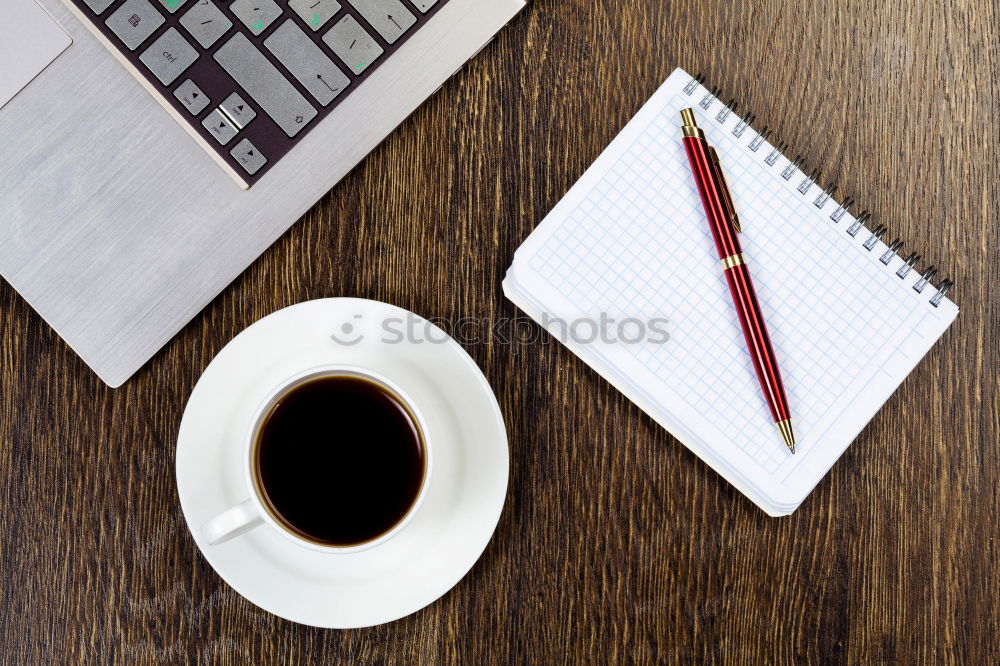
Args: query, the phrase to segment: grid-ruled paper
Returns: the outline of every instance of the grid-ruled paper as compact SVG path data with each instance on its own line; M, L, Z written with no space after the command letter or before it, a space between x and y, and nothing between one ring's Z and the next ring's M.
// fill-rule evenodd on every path
M678 69L518 252L504 288L536 318L566 322L554 331L568 337L571 322L666 318L670 340L633 342L644 325L631 321L624 339L588 342L588 324L578 324L569 346L643 406L743 490L764 497L772 514L793 510L955 317L958 309L947 299L932 307L933 284L918 293L911 288L920 277L914 269L902 279L895 274L903 262L893 254L880 261L887 249L880 241L865 249L872 232L863 228L853 237L846 232L855 219L847 213L836 223L829 216L840 207L832 199L816 207L822 190L781 156L768 165L773 146L762 141L755 152L749 146L758 134L733 114L721 119L724 107L701 86L685 88L691 77ZM753 370L681 140L680 109L691 107L721 159L744 227L741 239L781 368L798 441L797 455L790 455L776 430Z

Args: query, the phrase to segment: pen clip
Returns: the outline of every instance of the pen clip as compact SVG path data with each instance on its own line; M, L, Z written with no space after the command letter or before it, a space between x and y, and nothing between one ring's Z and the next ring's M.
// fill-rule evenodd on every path
M709 151L712 163L712 166L716 176L716 180L722 193L724 204L727 209L731 221L737 233L742 233L741 226L730 191L721 166L716 150L710 146Z

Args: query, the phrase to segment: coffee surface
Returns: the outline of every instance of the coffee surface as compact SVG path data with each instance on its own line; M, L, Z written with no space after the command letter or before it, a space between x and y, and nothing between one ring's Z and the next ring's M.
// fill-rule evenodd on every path
M347 546L365 543L389 531L404 517L417 498L425 472L425 452L416 424L400 400L381 386L362 378L334 376L314 379L290 390L274 405L259 430L255 450L255 474L265 500L279 521L301 536L322 544Z

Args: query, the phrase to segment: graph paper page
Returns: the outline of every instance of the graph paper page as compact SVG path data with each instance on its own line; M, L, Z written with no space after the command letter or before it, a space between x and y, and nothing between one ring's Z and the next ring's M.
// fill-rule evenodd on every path
M508 295L732 482L773 514L791 512L805 497L958 314L956 305L946 298L933 307L934 285L928 283L919 293L913 289L920 277L915 270L898 277L904 262L862 226L853 237L848 231L856 219L849 214L830 219L840 204L820 197L824 193L734 114L720 115L725 106L678 69L522 246L504 284ZM782 373L798 442L796 456L787 451L771 418L751 362L681 140L680 109L691 107L719 154L743 225L742 243ZM589 322L603 319L610 334L592 341ZM651 320L666 320L667 341L649 331ZM643 325L646 338L634 343Z

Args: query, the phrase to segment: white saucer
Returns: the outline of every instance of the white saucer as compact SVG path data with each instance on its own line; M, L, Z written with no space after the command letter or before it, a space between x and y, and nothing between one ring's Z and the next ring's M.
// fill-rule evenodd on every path
M498 522L506 493L509 463L506 431L495 396L479 368L458 344L439 329L397 307L369 300L339 298L312 301L285 308L255 323L232 340L210 364L192 392L180 426L176 455L178 492L188 527L206 559L226 582L255 605L291 621L325 628L356 628L388 622L417 611L443 595L463 577L482 554ZM393 380L410 396L424 415L435 455L435 468L425 501L407 527L389 541L370 550L351 554L325 554L301 548L264 526L220 545L208 546L199 528L208 520L249 496L241 466L241 440L254 409L273 387L298 370L332 362L367 367ZM413 339L403 339L407 320L421 322Z

